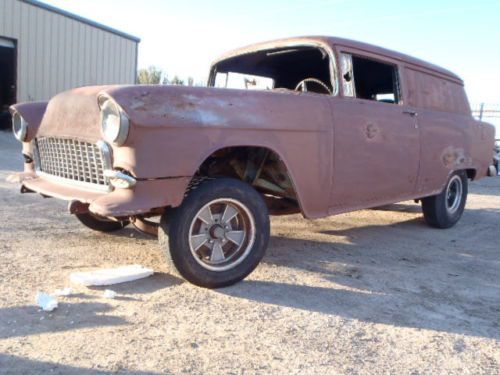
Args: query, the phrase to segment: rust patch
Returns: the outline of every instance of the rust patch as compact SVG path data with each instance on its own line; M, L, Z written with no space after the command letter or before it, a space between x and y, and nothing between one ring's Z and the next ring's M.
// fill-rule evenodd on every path
M196 108L196 104L190 101L184 102L182 101L174 104L175 108L180 109L191 110Z
M441 159L445 167L452 168L465 165L469 160L466 156L464 150L460 148L456 148L449 146L443 151Z
M376 137L379 132L379 128L375 125L373 123L369 123L366 128L365 130L366 136L368 139L372 139Z
M136 110L144 110L145 102L141 100L136 100L138 99L134 100L130 106L131 109Z

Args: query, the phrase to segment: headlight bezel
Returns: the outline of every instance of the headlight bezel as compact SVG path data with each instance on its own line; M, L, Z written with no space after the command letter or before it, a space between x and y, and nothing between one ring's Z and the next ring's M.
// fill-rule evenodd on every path
M101 131L105 140L117 146L122 146L128 138L130 126L130 122L128 117L119 104L106 94L101 94L98 99L98 102L100 110L100 119Z
M21 142L25 142L27 138L28 134L28 123L19 112L15 111L12 115L12 130L14 135L17 140Z

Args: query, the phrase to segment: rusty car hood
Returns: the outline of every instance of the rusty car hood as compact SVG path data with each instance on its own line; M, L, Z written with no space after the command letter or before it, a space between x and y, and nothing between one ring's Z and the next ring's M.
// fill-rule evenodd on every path
M98 96L105 93L114 99L129 117L133 128L142 127L210 127L260 129L264 128L268 130L271 124L285 130L316 131L325 130L323 126L317 126L323 121L315 121L317 116L322 120L325 115L319 111L307 113L303 113L303 122L284 121L289 113L294 113L297 102L314 104L319 98L323 102L326 98L316 94L293 92L257 91L213 88L214 87L195 87L160 85L117 85L113 86L93 86L78 88L61 93L52 98L49 102L38 131L37 137L51 136L75 138L91 142L101 139L101 129L99 117ZM276 120L270 123L269 118Z
M291 91L281 92L271 90L265 91L203 87L172 86L164 85L133 85L131 86L118 86L107 88L104 92L116 101L126 113L135 127L146 127L150 128L165 127L185 128L190 127L208 127L240 129L269 130L273 128L291 131L325 131L323 119L330 114L320 111L327 102L327 97L323 95ZM297 113L296 108L303 105L311 105L312 110ZM296 121L291 121L292 115Z
M97 98L99 93L112 86L91 86L70 90L57 95L50 100L37 133L37 137L52 136L81 139L90 142L95 142L101 139L101 129L99 119L99 108L97 102Z

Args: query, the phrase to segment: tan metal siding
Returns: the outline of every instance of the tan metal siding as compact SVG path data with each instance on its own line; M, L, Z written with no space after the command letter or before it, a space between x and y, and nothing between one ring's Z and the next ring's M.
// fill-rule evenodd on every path
M99 84L130 84L135 82L137 42L62 15L16 0L0 0L0 37L16 39L17 43L17 98L18 102L45 100L60 92L74 87Z

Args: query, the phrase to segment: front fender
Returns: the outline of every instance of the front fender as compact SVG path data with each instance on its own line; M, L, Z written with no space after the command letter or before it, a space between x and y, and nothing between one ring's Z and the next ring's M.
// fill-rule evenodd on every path
M126 169L139 178L179 178L193 176L206 158L217 150L230 147L262 147L274 151L286 165L306 217L318 217L324 214L328 205L328 192L331 186L333 125L330 108L327 96L292 92L288 93L175 86L118 86L102 90L119 104L128 116L131 123L128 139L123 146L114 148L114 167Z

